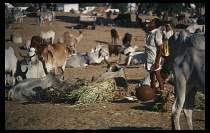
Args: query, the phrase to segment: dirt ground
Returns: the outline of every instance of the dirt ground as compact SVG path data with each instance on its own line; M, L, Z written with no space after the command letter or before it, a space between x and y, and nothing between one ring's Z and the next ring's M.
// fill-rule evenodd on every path
M23 102L15 102L7 101L5 96L5 129L8 130L82 130L171 130L171 112L163 113L155 112L153 108L154 104L153 100L145 102L139 101L133 95L134 101L129 101L123 100L112 103L103 103L87 105L74 106L66 104L27 104ZM44 31L53 30L55 33L55 43L64 32L68 31L76 36L79 36L79 29L71 29L72 26L78 25L77 19L78 15L70 13L56 12L56 18L50 27L46 21L44 26L37 26L37 24L34 17L30 17L24 18L23 24L11 24L9 28L5 30L5 49L10 46L14 49L18 59L21 59L19 52L23 53L24 56L28 52L25 50L21 50L19 47L25 44L27 40L31 40L31 36L39 35L40 31ZM144 38L146 37L145 32L140 28L132 24L131 28L124 27L97 25L95 30L84 30L83 34L84 36L77 46L77 51L80 53L84 53L89 51L96 46L97 42L105 45L109 44L111 40L110 30L115 28L120 36L123 37L126 32L130 33L134 36L140 36ZM99 65L89 65L88 67L74 68L66 68L64 76L66 81L72 84L76 82L78 78L90 81L94 74L101 74L105 72L106 64L101 64ZM148 74L142 65L126 66L125 72L126 78L129 84L129 88L132 89L139 83L140 79L142 79ZM193 110L193 122L195 130L205 130L205 110ZM24 42L20 44L10 43L8 42L12 33L20 33ZM188 130L189 128L182 112L180 120L182 130ZM136 44L139 48L136 50L144 50L145 41L140 41L136 42L131 42L132 46ZM154 16L150 16L140 15L143 21L147 18L154 18ZM108 59L108 61L113 61L119 58L113 56ZM135 22L135 14L132 14L132 22ZM170 85L165 85L166 89L174 88ZM125 57L123 54L121 65L123 65ZM117 15L111 15L112 20ZM118 40L118 43L121 44L122 40Z

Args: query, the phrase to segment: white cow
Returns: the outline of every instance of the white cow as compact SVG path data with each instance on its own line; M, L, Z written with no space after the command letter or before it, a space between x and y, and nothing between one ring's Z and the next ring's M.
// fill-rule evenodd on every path
M145 62L145 53L143 52L132 52L125 58L125 62L127 66L131 64L133 65L144 64Z
M5 49L5 74L10 74L10 75L12 78L12 85L16 84L15 83L15 79L14 76L16 72L17 66L17 61L18 61L14 51L12 47L7 48L9 49ZM6 78L5 79L5 86L6 84ZM4 76L6 77L6 75Z
M44 31L41 31L39 36L44 40L45 39L45 40L51 40L50 44L54 44L54 37L55 37L55 32L51 30L45 32ZM52 39L52 40L51 39Z
M187 119L188 125L190 129L193 129L192 120L192 112L194 104L195 95L198 90L199 90L203 93L205 93L205 33L198 33L190 34L186 32L182 31L180 32L175 32L173 36L169 39L169 47L170 55L164 61L164 63L162 69L165 72L173 70L172 71L174 76L175 92L175 99L174 103L172 107L172 123L174 127L176 130L180 130L180 128L179 119L182 108L184 109L184 112Z
M186 28L187 33L188 32L191 33L195 33L196 29L198 29L198 28L203 32L205 32L205 25L202 25L194 24L189 26Z
M177 57L174 62L173 69L175 84L175 99L172 108L172 122L176 130L181 130L179 120L180 114L182 109L184 109L184 113L186 117L188 124L189 128L193 131L192 116L192 112L194 105L195 96L197 91L200 91L205 94L205 50L202 50L194 48L189 48L186 52L186 53L182 55Z

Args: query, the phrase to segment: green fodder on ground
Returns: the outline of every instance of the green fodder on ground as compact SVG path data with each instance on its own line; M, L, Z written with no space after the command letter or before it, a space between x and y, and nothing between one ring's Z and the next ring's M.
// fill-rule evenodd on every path
M76 84L72 85L65 84L60 87L53 86L45 89L34 95L27 97L30 103L66 103L75 105L86 104L98 103L111 102L117 100L121 100L130 94L128 90L128 85L127 81L123 78L119 77L119 78L105 80L103 81L90 83L86 83L86 81L79 79L78 78Z
M72 91L72 92L68 97L68 101L73 104L87 104L98 103L111 102L119 99L123 99L124 97L128 95L127 86L128 86L126 81L122 78L118 79L108 79L108 80L91 83L89 83L86 85L76 90Z
M161 112L166 112L171 111L173 102L174 102L174 94L173 89L165 89L163 92L163 94L158 96L154 101L155 103L154 107L153 107L156 111ZM195 96L194 110L195 109L201 109L201 110L205 109L205 94L200 93L202 92L197 92Z

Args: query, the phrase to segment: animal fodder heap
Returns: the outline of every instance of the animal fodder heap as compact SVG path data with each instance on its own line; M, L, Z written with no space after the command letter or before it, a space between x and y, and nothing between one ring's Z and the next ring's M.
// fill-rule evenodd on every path
M79 88L75 88L75 86L68 86L70 85L66 82L63 82L61 86L57 86L53 84L52 86L45 89L43 89L35 94L33 94L29 96L25 96L31 104L32 103L61 103L66 102L67 96L74 90Z
M174 94L173 89L165 89L163 92L163 94L158 96L155 100L155 104L153 108L157 111L160 112L167 112L172 110L172 106L174 102ZM197 92L195 98L194 109L198 109L202 110L205 109L205 94L200 93L202 92Z
M75 105L86 104L98 103L111 102L117 100L122 100L122 99L130 94L127 88L129 86L124 78L117 78L113 79L109 79L107 80L90 83L84 83L86 82L78 78L76 84L72 85L70 85L66 82L64 82L61 86L57 86L53 85L52 86L42 90L33 95L26 97L30 103L66 103Z
M120 99L124 98L127 94L127 87L126 89L123 87L117 87L115 79L108 79L108 80L91 83L87 84L87 85L80 88L76 90L73 90L71 94L68 97L68 101L70 101L70 103L78 105L80 104L84 104L101 103L115 101L116 99ZM118 81L119 83L119 80Z
M154 100L155 104L153 108L157 111L162 112L166 112L171 111L172 105L174 101L174 98L173 89L164 89L163 94L158 96L155 100L155 102Z

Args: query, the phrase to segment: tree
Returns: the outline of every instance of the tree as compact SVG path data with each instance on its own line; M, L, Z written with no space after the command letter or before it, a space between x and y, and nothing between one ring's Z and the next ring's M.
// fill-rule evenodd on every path
M157 7L156 8L155 12L158 14L160 14L160 12L164 12L163 16L162 21L167 21L168 19L169 13L175 14L179 14L182 12L180 11L185 11L185 9L182 4L183 3L159 3Z
M15 7L27 7L31 5L31 3L9 3L11 4Z
M197 14L200 18L202 15L201 8L204 7L205 7L205 3L194 3L196 7L196 16Z
M160 17L162 15L162 11L164 13L163 16L162 20L165 21L169 20L168 19L169 14L173 13L174 14L178 14L182 11L185 10L185 9L182 4L183 3L140 3L140 6L141 10L145 10L146 12L151 11L153 11L153 13L158 14L156 15ZM137 4L139 4L138 2Z

